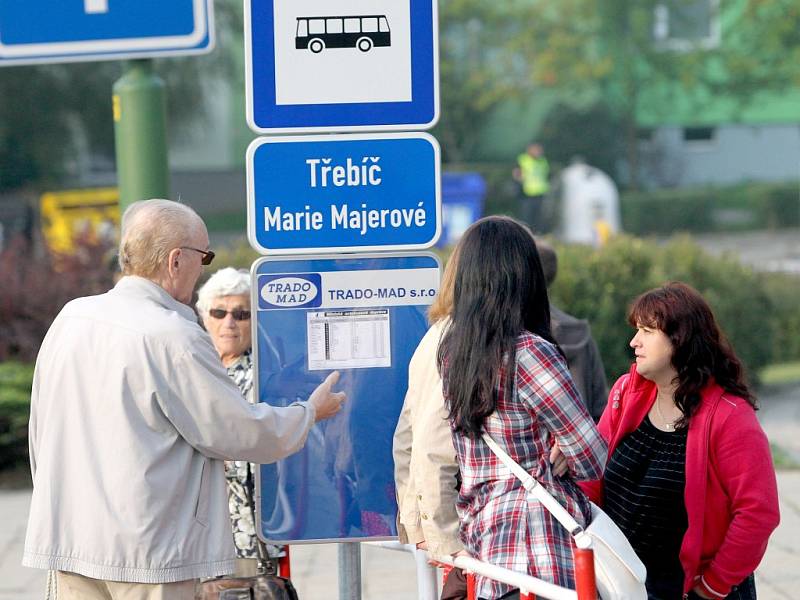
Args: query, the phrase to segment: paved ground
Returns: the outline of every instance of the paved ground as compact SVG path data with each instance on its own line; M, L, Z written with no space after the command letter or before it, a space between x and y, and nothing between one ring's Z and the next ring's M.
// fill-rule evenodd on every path
M757 572L760 600L793 600L800 597L800 493L800 470L778 472L782 522L772 538L766 555ZM0 491L0 600L42 600L44 593L45 578L43 572L29 569L20 566L30 495L30 490ZM413 600L416 596L415 564L411 556L378 548L364 547L362 551L363 600ZM337 557L335 545L295 546L292 557L293 579L303 600L337 598ZM762 397L763 407L760 416L771 441L800 457L800 387L784 390L769 397Z
M727 253L737 256L745 263L762 270L791 272L800 274L800 229L787 229L785 230L706 234L694 236L694 240L712 254L720 254Z

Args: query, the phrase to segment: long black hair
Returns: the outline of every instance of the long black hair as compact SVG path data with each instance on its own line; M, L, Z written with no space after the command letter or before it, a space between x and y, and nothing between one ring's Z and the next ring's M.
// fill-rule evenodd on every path
M464 234L459 244L459 260L455 278L451 324L440 342L437 358L439 369L443 376L446 403L454 430L472 437L479 435L485 418L495 411L497 383L505 383L507 391L513 389L517 341L520 334L527 330L555 344L550 325L550 308L540 258L531 232L523 225L508 217L491 216L477 221ZM508 365L506 382L497 382L501 369Z
M633 327L646 326L661 330L669 339L673 348L671 363L677 373L677 387L674 393L674 402L683 415L676 424L677 428L685 428L700 404L702 390L712 379L728 393L742 398L757 409L757 403L745 379L742 364L719 326L709 305L698 291L683 282L672 282L646 292L635 299L630 308L628 320Z

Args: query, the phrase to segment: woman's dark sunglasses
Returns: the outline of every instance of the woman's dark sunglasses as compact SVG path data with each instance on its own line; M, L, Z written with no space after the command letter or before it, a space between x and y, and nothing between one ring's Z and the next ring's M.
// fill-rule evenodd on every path
M251 317L251 311L242 309L236 309L229 311L222 309L215 309L209 309L209 315L214 318L220 320L225 318L230 313L234 320L239 321L249 320Z
M182 249L187 249L192 250L201 254L202 255L201 264L205 266L210 265L215 257L215 253L212 251L208 251L190 247L183 246Z

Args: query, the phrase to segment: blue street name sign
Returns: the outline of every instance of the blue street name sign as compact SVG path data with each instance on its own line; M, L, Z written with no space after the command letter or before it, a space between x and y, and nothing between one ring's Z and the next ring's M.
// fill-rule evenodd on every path
M211 0L0 0L0 66L39 63L108 60L202 53L210 51L213 47L213 5Z
M302 451L275 464L259 466L257 477L257 532L262 539L278 542L351 541L392 538L397 535L392 440L408 385L408 364L427 327L425 314L439 287L439 263L434 255L409 253L402 256L364 254L345 258L317 257L262 258L252 266L253 345L255 385L258 401L281 407L306 398L333 369L342 375L338 386L349 398L338 415L313 426Z
M438 24L437 1L431 0L245 0L245 43L247 118L250 128L259 133L326 132L429 129L437 122L439 109L438 68Z
M247 153L248 237L252 246L263 254L299 254L428 248L436 242L440 234L440 149L435 139L426 133L391 133L350 135L259 138L251 144Z

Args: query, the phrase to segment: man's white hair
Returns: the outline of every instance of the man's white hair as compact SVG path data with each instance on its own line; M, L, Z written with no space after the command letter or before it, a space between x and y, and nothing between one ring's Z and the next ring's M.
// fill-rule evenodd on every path
M244 270L238 270L231 267L227 267L216 271L198 291L198 299L196 305L200 317L204 320L208 315L209 311L212 307L214 300L221 297L239 295L249 295L251 290L250 277L248 271Z
M165 266L170 251L188 243L204 225L202 220L193 209L181 203L163 199L151 199L132 203L124 212L121 223L121 237L119 249L119 264L123 275L136 275L153 280Z

